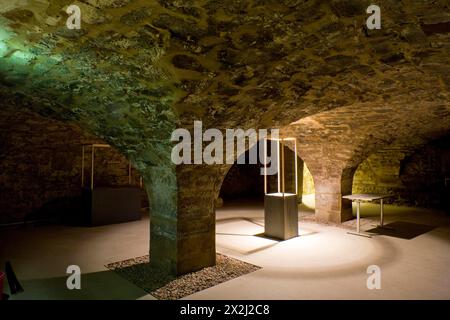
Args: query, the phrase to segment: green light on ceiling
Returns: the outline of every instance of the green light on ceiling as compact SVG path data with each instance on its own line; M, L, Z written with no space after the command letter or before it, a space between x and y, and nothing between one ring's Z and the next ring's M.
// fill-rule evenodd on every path
M15 63L25 65L30 63L36 56L26 52L20 51L15 51L10 57Z
M56 54L54 55L53 55L49 58L52 60L56 63L59 63L63 61L63 56L60 54Z
M1 24L0 26L0 41L2 41L7 40L11 38L11 33L6 30L5 29L1 27Z
M0 58L4 57L7 53L8 52L8 48L6 44L2 42L0 42Z

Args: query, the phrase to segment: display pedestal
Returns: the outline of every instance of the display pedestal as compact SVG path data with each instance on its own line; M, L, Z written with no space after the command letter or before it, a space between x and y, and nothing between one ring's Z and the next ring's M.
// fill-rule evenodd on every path
M298 236L298 214L297 195L290 193L272 193L265 195L264 205L265 211L265 236L282 240L287 240Z
M84 195L84 212L88 214L85 218L85 223L90 226L96 226L140 220L141 218L141 189L134 187L97 187L92 190L85 190Z

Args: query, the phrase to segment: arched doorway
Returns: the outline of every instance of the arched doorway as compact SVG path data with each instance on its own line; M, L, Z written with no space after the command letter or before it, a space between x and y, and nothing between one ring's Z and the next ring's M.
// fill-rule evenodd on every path
M250 251L277 243L271 239L267 239L264 235L264 177L262 164L240 164L236 161L229 169L222 182L216 207L216 240L218 249L229 248L240 250L245 236L245 246ZM297 154L298 188L298 213L300 219L309 216L314 217L314 182L311 174L301 158ZM286 190L295 190L294 170L294 151L287 147L285 151L286 167L292 170L286 170ZM277 175L268 176L267 182L270 193L277 189ZM248 160L251 149L246 151L243 156Z

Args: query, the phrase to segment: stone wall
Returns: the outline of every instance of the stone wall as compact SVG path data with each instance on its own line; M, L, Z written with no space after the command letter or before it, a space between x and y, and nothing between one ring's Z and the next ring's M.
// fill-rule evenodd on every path
M450 142L448 138L444 138L433 142L419 149L414 152L410 152L406 149L384 149L368 157L358 168L355 174L353 184L353 193L371 193L394 194L396 196L387 201L402 205L411 205L425 207L445 207L448 203L448 189L445 185L445 178L450 178ZM450 180L446 184L450 186Z
M401 163L405 156L404 151L397 149L385 149L369 156L366 160L361 163L355 173L353 183L353 193L369 193L392 194L401 194L405 188L400 178L400 169ZM395 197L387 200L387 202L391 202L396 201L398 204L402 202L401 198Z
M0 223L8 223L22 220L26 217L30 219L47 218L49 214L54 215L64 215L66 212L53 212L59 208L63 211L68 201L75 201L81 190L81 145L91 143L104 143L99 139L86 133L77 126L45 118L30 112L9 112L3 108L0 112L0 195ZM111 148L96 149L95 158L95 186L119 186L128 184L128 161L119 152ZM85 156L85 186L89 186L91 165L89 150ZM136 170L132 170L132 180L133 184L139 184L139 177Z
M303 188L302 186L303 191L303 195L307 195L314 194L315 192L314 185L314 181L312 176L307 166L305 165L304 164L303 175Z

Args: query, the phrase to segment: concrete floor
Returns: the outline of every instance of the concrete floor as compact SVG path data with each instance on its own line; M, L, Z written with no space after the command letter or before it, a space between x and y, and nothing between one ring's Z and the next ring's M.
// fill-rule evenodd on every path
M148 254L149 242L149 223L148 218L140 221L92 228L59 226L42 226L0 230L0 266L4 265L5 260L11 261L14 270L24 288L24 292L13 296L14 299L137 299L142 297L150 298L146 292L106 268L106 264ZM67 277L66 270L69 265L79 265L82 273L81 290L68 290L66 286Z
M236 202L216 211L217 252L263 267L262 269L192 295L185 299L450 299L450 218L441 212L414 208L386 206L386 223L402 221L408 229L420 230L411 238L407 239L384 235L365 238L346 234L355 221L348 222L341 227L316 223L307 218L312 212L313 198L307 196L300 211L300 237L281 242L263 238L263 205L244 202ZM0 263L10 260L26 292L16 295L13 299L153 299L150 295L105 268L104 264L147 254L149 243L148 218L141 221L94 228L83 228L52 226L30 227L23 229L3 229L0 233ZM67 277L65 271L69 264L79 265L82 272L82 290L67 291L65 284ZM362 206L363 229L372 229L378 218L378 205L366 204ZM381 290L368 290L366 284L368 276L366 270L369 265L378 265L381 269ZM414 228L418 224L432 226L428 229Z

